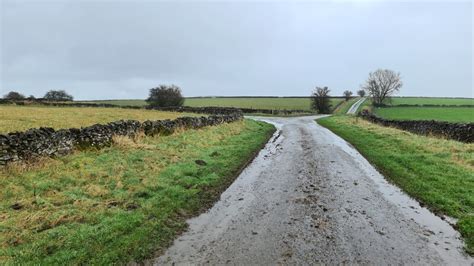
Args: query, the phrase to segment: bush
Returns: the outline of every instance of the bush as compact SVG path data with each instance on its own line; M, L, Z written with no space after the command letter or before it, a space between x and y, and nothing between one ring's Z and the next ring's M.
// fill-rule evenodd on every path
M9 100L14 100L12 101L19 100L24 100L25 98L25 96L19 93L14 91L11 91L5 95L4 96L3 98Z
M173 107L182 106L184 102L184 98L181 93L181 89L177 86L173 85L170 86L166 85L161 85L157 87L150 89L149 98L146 100L149 106L156 107Z
M366 93L365 90L361 89L362 90L358 90L357 93L360 97L364 97Z
M311 105L312 109L317 111L318 113L323 114L327 114L331 112L330 108L331 108L330 100L329 95L330 90L326 87L316 87L311 96Z
M48 101L71 101L73 100L73 96L65 92L67 91L61 90L50 90L45 94L44 99Z

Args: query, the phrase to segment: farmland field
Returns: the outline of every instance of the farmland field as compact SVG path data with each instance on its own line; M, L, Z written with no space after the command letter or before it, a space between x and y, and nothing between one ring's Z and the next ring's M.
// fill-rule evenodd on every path
M86 150L55 159L48 159L29 167L13 165L0 170L0 230L0 264L20 265L25 264L48 265L90 264L95 265L121 264L151 256L154 251L167 246L186 225L185 219L198 213L218 198L219 193L230 184L238 171L268 139L274 131L274 126L261 122L246 120L197 130L189 130L168 136L146 137L134 141L126 138L116 139L115 145L101 150ZM205 161L197 165L197 159Z
M474 144L467 144L454 141L416 135L396 129L373 124L364 120L343 116L334 116L334 117L319 119L318 123L328 128L350 143L373 164L382 172L384 176L415 198L423 203L436 213L445 214L458 219L457 227L466 240L467 250L474 254Z
M374 108L373 110L377 115L387 119L402 120L435 120L453 122L474 122L474 107L388 107L386 108Z
M447 98L425 97L392 97L391 100L390 104L393 105L407 104L410 105L463 105L474 105L474 99L472 98Z
M310 111L310 98L296 98L258 97L248 97L236 98L204 97L202 98L186 98L184 104L185 106L200 107L208 106L231 107L245 108L264 109L272 109L303 110ZM128 105L141 106L146 104L145 100L107 100L105 101L92 101L98 103L105 103L121 105ZM334 107L344 99L341 98L331 98L331 105Z
M0 133L6 133L14 131L23 131L31 128L46 127L51 127L56 129L89 126L98 123L102 124L123 119L124 120L128 119L141 121L148 120L174 119L180 116L189 115L175 112L164 112L149 110L142 110L115 108L61 107L26 106L0 105Z

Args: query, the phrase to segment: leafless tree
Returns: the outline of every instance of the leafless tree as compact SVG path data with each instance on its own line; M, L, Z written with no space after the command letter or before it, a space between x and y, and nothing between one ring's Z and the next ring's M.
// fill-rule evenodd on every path
M344 96L346 101L350 100L351 97L353 93L351 91L347 90L343 92L343 96Z
M383 105L385 100L389 97L395 93L399 91L403 84L401 80L400 74L388 69L379 69L374 72L369 73L369 77L366 82L362 87L362 89L366 90L371 98L374 105Z
M313 110L317 110L318 113L330 113L330 107L331 109L329 94L330 90L326 87L316 87L311 96L311 106Z
M358 90L357 93L360 97L364 97L366 93L365 90L361 89L362 90Z
M26 97L22 94L18 92L14 91L11 91L5 95L4 96L3 98L9 100L15 100L13 101L20 100L24 100L25 98Z

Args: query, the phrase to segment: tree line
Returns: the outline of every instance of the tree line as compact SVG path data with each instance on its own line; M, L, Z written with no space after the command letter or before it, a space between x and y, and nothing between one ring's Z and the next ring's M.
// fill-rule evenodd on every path
M400 74L388 69L380 69L369 73L369 77L357 92L358 96L363 97L367 94L371 98L374 105L383 105L390 96L399 91L402 86ZM147 104L154 107L171 107L182 106L185 101L180 88L175 85L160 85L149 90L149 96L146 100ZM331 113L330 92L329 87L316 87L311 95L311 107L319 113ZM52 101L73 101L73 96L62 90L49 90L41 100ZM34 100L37 99L33 96L26 97L20 93L12 91L4 96L4 99L13 100ZM346 90L342 93L346 101L350 100L353 94L350 90Z
M3 96L3 99L15 101L30 100L36 100L57 101L73 101L73 96L69 94L64 90L49 90L43 97L38 99L32 95L28 97L27 97L20 93L15 91L11 91Z
M373 106L379 106L384 105L389 97L400 90L403 85L400 74L388 69L378 69L375 71L369 73L369 77L357 92L358 96L363 97L367 94L371 98ZM326 87L316 87L311 95L311 107L319 113L326 114L331 113L330 90ZM342 92L345 99L347 102L352 96L352 92L348 90Z

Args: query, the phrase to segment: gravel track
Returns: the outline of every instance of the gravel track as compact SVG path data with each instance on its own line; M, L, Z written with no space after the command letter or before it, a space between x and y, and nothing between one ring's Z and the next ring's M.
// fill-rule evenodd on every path
M292 118L254 118L275 124L279 130L255 159L222 195L220 200L208 212L189 220L189 230L179 237L164 255L150 262L156 264L198 265L207 264L253 265L296 264L355 264L384 265L389 264L474 265L472 258L463 254L459 234L446 222L428 211L384 179L359 153L343 140L328 130L314 123L315 116Z

